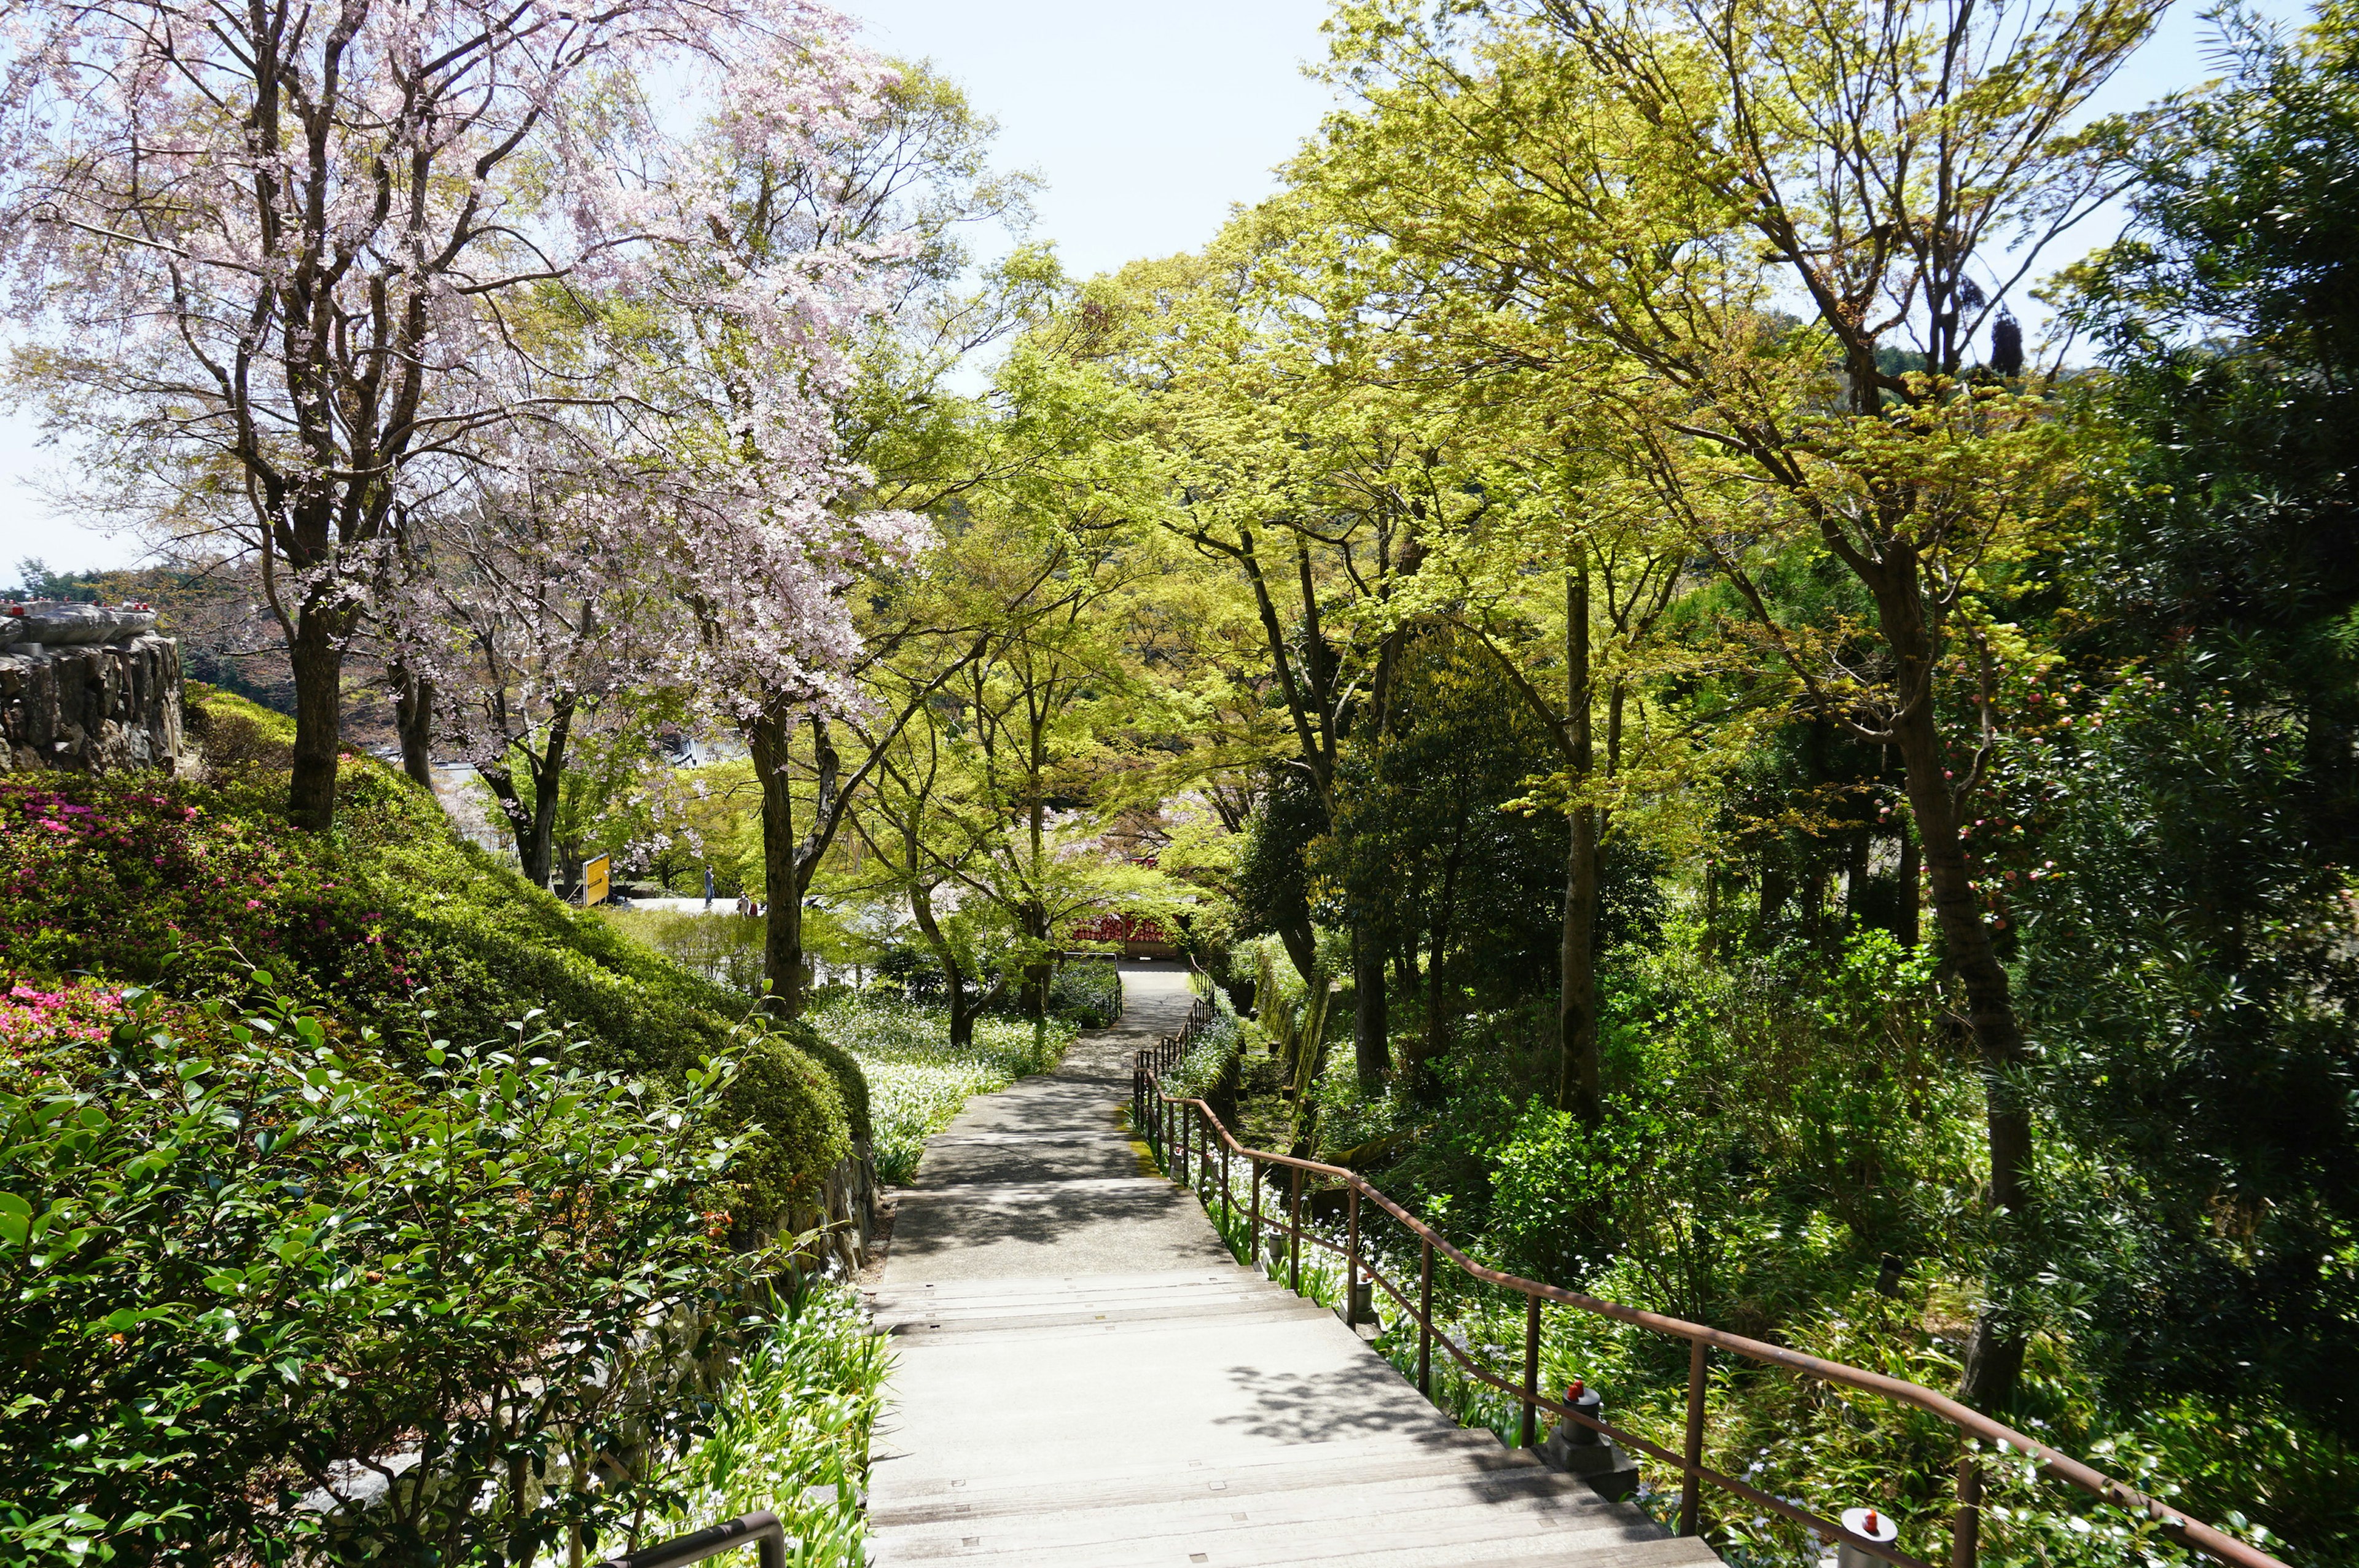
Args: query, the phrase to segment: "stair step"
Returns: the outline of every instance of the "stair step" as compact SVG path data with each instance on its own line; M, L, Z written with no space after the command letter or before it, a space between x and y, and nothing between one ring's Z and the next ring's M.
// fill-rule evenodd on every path
M1465 1550L1415 1548L1400 1552L1373 1552L1347 1557L1307 1556L1296 1560L1295 1568L1526 1568L1534 1562L1570 1563L1575 1568L1722 1568L1722 1560L1699 1539L1668 1538L1649 1541L1611 1542L1585 1540L1577 1546L1577 1558L1560 1547L1545 1547L1536 1553L1523 1542L1495 1552L1486 1542ZM1117 1556L1109 1561L1125 1564L1137 1560Z
M1363 1516L1393 1501L1414 1507L1409 1499L1495 1498L1521 1495L1559 1498L1566 1508L1593 1512L1611 1507L1584 1484L1497 1448L1490 1455L1441 1450L1390 1454L1375 1452L1320 1461L1246 1465L1205 1464L1157 1475L993 1487L932 1487L925 1498L872 1498L871 1523L876 1530L911 1528L944 1521L1049 1518L1119 1510L1184 1509L1209 1511L1280 1507L1307 1519L1321 1509Z
M1035 1298L1047 1299L1068 1293L1096 1295L1153 1294L1200 1288L1234 1289L1240 1285L1277 1287L1245 1268L1206 1269L1133 1274L1084 1274L1073 1276L1027 1276L1004 1279L955 1281L901 1285L888 1283L867 1292L868 1299L886 1306L920 1300L976 1302Z
M1371 1507L1365 1488L1348 1488L1357 1509L1312 1509L1312 1517L1292 1520L1268 1506L1227 1509L1191 1507L1192 1517L1174 1517L1175 1510L1106 1509L1075 1516L1026 1518L875 1531L872 1537L883 1563L1019 1563L1042 1568L1073 1568L1114 1558L1138 1563L1202 1560L1236 1568L1277 1568L1326 1559L1367 1563L1419 1552L1440 1553L1432 1562L1455 1563L1477 1549L1493 1558L1589 1562L1592 1548L1610 1549L1661 1540L1664 1531L1636 1510L1601 1502L1593 1508L1550 1507L1552 1500L1527 1497L1436 1498L1430 1507Z
M1194 1332L1210 1323L1230 1325L1309 1322L1329 1315L1313 1305L1270 1303L1233 1309L1179 1314L1075 1313L1051 1317L959 1322L944 1318L912 1319L888 1327L887 1332L897 1338L953 1339L962 1344L987 1345L1038 1343L1045 1346L1061 1340L1120 1328L1136 1334Z
M1239 1277L1225 1281L1191 1281L1154 1287L1132 1286L1120 1289L1081 1288L989 1294L901 1293L888 1297L881 1292L870 1298L871 1316L885 1324L924 1319L939 1320L1019 1321L1037 1315L1044 1318L1082 1311L1118 1311L1141 1316L1158 1313L1186 1314L1228 1307L1249 1307L1278 1303L1303 1303L1305 1299L1239 1271Z
M1257 1450L1245 1455L1204 1452L1162 1456L1146 1463L1135 1450L1105 1444L1074 1449L1076 1456L1049 1467L1054 1479L1042 1479L1040 1470L998 1470L980 1462L968 1476L933 1463L920 1470L918 1456L880 1454L872 1476L872 1516L934 1504L962 1505L977 1515L1066 1508L1076 1497L1121 1501L1173 1500L1196 1496L1199 1482L1225 1477L1233 1488L1250 1493L1371 1479L1507 1471L1546 1472L1529 1454L1503 1447L1491 1433L1440 1425L1423 1433L1388 1433Z

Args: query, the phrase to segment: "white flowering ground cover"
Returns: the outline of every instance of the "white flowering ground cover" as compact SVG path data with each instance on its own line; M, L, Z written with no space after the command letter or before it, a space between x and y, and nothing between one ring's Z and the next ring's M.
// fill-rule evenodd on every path
M885 1342L874 1333L852 1287L835 1280L813 1282L799 1304L752 1344L712 1411L711 1433L689 1451L664 1463L648 1480L648 1490L661 1500L642 1521L636 1539L643 1547L759 1509L775 1510L788 1528L789 1568L865 1568L864 1498L870 1441L890 1359Z
M857 1058L869 1085L876 1174L883 1183L904 1185L913 1178L927 1139L951 1122L971 1095L1004 1089L1018 1078L1056 1065L1078 1033L1072 1022L1052 1017L1038 1041L1029 1022L999 1018L978 1020L973 1047L953 1049L949 1041L948 1012L873 992L826 1000L806 1016L807 1022Z

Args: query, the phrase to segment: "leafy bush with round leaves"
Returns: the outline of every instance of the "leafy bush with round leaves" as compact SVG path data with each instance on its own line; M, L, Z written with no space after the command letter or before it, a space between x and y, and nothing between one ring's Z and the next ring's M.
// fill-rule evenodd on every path
M338 1050L324 1022L276 996L261 1011L206 1009L167 1029L151 998L135 992L105 1053L78 1075L0 1078L0 1360L11 1368L0 1411L0 1563L288 1558L298 1547L403 1561L524 1560L581 1530L592 1541L638 1504L628 1487L586 1487L594 1455L645 1437L684 1441L691 1401L629 1402L651 1329L725 1316L766 1263L719 1236L741 1143L713 1130L739 1076L725 1060L688 1068L677 1091L587 1065L581 1038L523 1029L511 1049L426 1047L414 1080L364 1052ZM394 1483L365 1518L368 1541L342 1538L331 1503L384 1478Z

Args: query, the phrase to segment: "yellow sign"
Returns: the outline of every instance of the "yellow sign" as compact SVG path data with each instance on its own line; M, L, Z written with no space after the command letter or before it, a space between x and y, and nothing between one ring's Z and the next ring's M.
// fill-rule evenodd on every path
M609 857L603 855L586 861L583 868L583 904L587 906L605 901L610 893L610 865Z

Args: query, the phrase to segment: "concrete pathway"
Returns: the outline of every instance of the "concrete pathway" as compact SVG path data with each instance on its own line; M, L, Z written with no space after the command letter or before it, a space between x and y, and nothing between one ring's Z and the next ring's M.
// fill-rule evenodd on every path
M898 1196L892 1249L871 1307L895 1340L890 1408L872 1448L872 1561L884 1564L955 1561L1085 1568L1100 1564L1361 1565L1398 1568L1562 1563L1591 1568L1673 1568L1718 1561L1697 1541L1669 1539L1643 1515L1443 1417L1331 1313L1234 1264L1190 1195L1152 1173L1122 1127L1133 1051L1180 1024L1190 1002L1181 965L1124 964L1127 1007L1120 1027L1082 1036L1060 1069L976 1100L929 1146L914 1188Z

